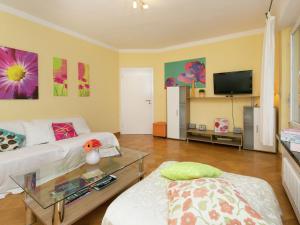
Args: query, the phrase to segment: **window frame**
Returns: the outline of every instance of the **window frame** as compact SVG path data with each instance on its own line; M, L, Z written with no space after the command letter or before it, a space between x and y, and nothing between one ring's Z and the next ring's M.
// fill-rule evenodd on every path
M296 127L300 128L300 114L297 122L294 118L294 107L295 107L293 103L294 103L295 97L295 95L297 99L298 97L297 91L296 96L294 93L295 86L293 84L295 74L294 73L294 49L294 36L297 31L300 31L300 16L297 22L294 26L291 32L290 39L290 97L289 101L290 107L290 126L292 127ZM299 49L299 56L300 54L300 47ZM300 67L298 72L300 73ZM297 88L300 89L300 86ZM299 91L300 90L295 90L298 91ZM299 106L300 105L296 106L299 107Z

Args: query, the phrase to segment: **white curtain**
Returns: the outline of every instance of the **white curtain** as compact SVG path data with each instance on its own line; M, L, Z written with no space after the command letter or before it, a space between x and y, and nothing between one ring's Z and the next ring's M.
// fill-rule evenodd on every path
M273 117L274 107L274 77L275 55L275 17L270 15L268 12L266 23L264 38L263 50L262 67L261 73L260 104L260 118L261 126L260 135L262 145L271 146L274 144L274 140L275 118Z

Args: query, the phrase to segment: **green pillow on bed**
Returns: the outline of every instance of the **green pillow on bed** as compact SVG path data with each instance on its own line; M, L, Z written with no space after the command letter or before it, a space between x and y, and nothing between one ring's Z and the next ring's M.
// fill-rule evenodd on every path
M190 162L177 162L166 167L161 170L160 173L162 176L172 180L185 180L196 179L202 177L209 177L213 178L218 177L222 174L222 171L212 166L200 163Z

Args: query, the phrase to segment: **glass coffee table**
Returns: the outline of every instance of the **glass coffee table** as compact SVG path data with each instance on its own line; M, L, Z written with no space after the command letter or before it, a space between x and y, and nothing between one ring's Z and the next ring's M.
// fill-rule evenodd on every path
M143 164L143 160L149 153L142 152L125 148L120 148L121 156L105 158L101 159L99 163L95 165L89 165L85 164L71 171L65 171L61 168L49 165L26 174L14 175L10 177L25 191L26 221L26 225L30 225L35 223L37 218L46 225L67 225L72 224L114 196L120 193L126 188L142 179L144 174ZM106 187L100 190L95 185L110 175L114 175L117 179L112 183ZM77 195L81 197L71 202L70 199L74 199ZM89 179L90 174L98 176ZM59 170L60 176L54 176ZM84 197L80 195L84 192ZM54 174L52 179L51 174Z

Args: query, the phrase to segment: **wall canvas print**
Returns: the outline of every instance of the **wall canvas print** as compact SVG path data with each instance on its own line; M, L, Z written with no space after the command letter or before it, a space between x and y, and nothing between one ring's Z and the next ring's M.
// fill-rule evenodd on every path
M0 99L38 99L38 55L35 53L25 51L11 48L7 47L0 47Z
M67 74L67 60L56 57L54 57L53 60L53 95L56 96L67 96L68 94Z
M81 97L85 97L90 96L90 92L89 75L89 65L87 64L82 63L78 63L78 73L79 87L78 85L79 91L79 96Z
M216 119L215 120L215 124L214 128L215 132L223 133L227 133L229 128L229 121L227 119L223 118L218 118Z
M197 59L193 59L181 61L165 63L165 87L180 86L191 86L194 81L196 89L197 88L205 88L206 84L206 58L199 58Z

